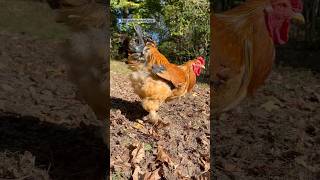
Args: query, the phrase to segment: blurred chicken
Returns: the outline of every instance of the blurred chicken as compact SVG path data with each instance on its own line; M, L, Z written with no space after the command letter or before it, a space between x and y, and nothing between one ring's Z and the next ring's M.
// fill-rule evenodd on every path
M78 87L80 95L94 111L98 119L102 120L106 120L108 109L107 107L109 94L108 81L107 56L109 40L107 36L108 26L107 7L102 4L102 1L86 0L47 0L51 8L56 11L56 20L58 23L62 23L68 26L72 32L69 38L62 48L62 56L68 65L69 71L69 76L71 79Z
M56 22L65 24L73 31L77 32L85 30L89 28L96 28L101 29L106 25L107 21L106 13L107 7L107 3L103 4L104 0L47 0L50 7L55 10L56 16Z
M142 105L145 110L149 112L149 119L155 122L159 120L160 118L157 112L162 103L183 96L188 92L191 92L196 83L196 76L199 76L201 72L201 68L205 68L204 67L205 62L203 57L199 57L193 60L191 60L180 66L170 63L157 49L154 43L148 42L143 50L143 54L145 59L145 63L143 64L135 62L134 64L130 63L127 63L131 66L136 67L134 72L129 76L135 93L142 99Z
M245 3L233 9L220 14L216 14L212 15L212 24L211 28L212 36L212 47L211 51L213 60L211 66L211 80L213 87L213 101L211 109L215 112L221 112L226 111L234 107L242 101L248 94L251 95L262 85L270 73L275 56L275 44L285 44L288 40L289 30L291 22L300 23L304 23L304 19L302 15L302 2L299 0L247 0Z

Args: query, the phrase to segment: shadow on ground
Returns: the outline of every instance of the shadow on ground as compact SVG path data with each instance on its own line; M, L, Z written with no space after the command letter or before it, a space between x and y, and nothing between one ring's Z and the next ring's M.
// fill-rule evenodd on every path
M62 179L74 180L73 179L82 180L80 179L97 180L102 179L105 174L107 158L109 153L101 138L94 134L99 131L98 127L90 126L82 126L78 128L67 128L60 125L39 121L40 120L34 117L22 117L16 114L0 113L0 151L22 152L29 151L36 157L36 165L43 169L49 169L50 178L57 180Z
M145 116L148 115L148 112L144 110L140 103L141 102L135 101L136 102L126 101L126 100L114 97L111 97L111 109L119 109L121 112L121 114L124 114L126 118L130 120L130 121L134 121L137 119L141 119Z

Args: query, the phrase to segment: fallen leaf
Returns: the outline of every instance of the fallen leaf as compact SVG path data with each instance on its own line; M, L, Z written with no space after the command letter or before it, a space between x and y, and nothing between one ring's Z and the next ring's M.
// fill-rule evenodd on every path
M134 180L139 180L139 174L143 174L143 172L142 172L140 167L139 166L135 166L134 173L133 171L132 178Z
M138 129L139 130L144 128L144 125L139 123L134 123L133 128Z
M238 172L242 170L237 166L233 164L227 163L225 164L224 165L224 170L231 172Z
M141 159L142 161L145 156L144 143L139 143L136 147L132 152L131 154L132 156L131 162L132 164L136 164L140 163Z
M201 160L202 164L201 164L204 169L204 173L205 172L209 171L210 167L210 162L205 162L207 161L203 160L203 158L199 159Z
M173 162L169 156L165 151L162 146L158 146L157 151L158 151L157 154L157 160L158 160L164 163L165 162L169 164L169 165L174 167L174 163Z
M198 180L210 180L210 175L212 174L208 171L209 172L205 172L198 176L197 179Z
M160 139L160 135L152 128L150 129L149 130L149 134L154 138L157 140L158 140Z
M115 157L115 160L111 160L111 164L110 162L111 167L115 168L116 169L120 169L118 168L123 169L128 169L132 166L128 163L123 161L120 156L116 156L118 157Z
M275 102L271 100L267 102L260 106L262 107L262 108L269 112L270 112L274 110L278 110L280 107L275 103L277 102Z
M177 175L179 179L180 180L189 180L190 178L190 176L185 176L181 173L182 172L178 170L177 172L176 170Z
M295 162L300 165L312 172L315 173L319 172L320 171L320 167L318 166L312 166L307 164L304 159L306 158L301 157L297 157L296 159L295 157Z
M138 123L143 124L145 122L139 119L137 119Z
M197 138L197 139L199 142L200 143L204 145L205 146L209 146L209 143L206 135L204 133L203 135Z
M157 180L161 179L161 175L160 177L159 172L160 168L156 169L155 171L151 172L147 172L144 176L143 180Z
M167 126L171 124L170 123L168 120L162 119L160 121L159 119L157 123L156 124L157 128L162 128Z

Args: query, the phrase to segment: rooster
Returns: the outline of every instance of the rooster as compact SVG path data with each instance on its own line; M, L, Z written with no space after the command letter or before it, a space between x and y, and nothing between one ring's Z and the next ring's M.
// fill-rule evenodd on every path
M304 23L304 18L302 14L302 2L299 0L247 0L244 4L221 14L212 14L212 27L211 25L212 39L211 54L213 59L211 67L211 78L213 93L213 101L211 109L217 113L229 110L241 102L247 95L251 95L255 93L258 87L262 85L270 73L275 56L275 44L284 44L288 41L288 37L291 21L295 23Z
M98 119L105 120L108 112L107 104L109 95L107 85L107 64L106 53L108 49L108 44L106 34L108 25L106 9L103 4L98 1L90 0L47 0L50 7L56 11L56 22L65 24L71 31L71 36L62 47L62 57L68 65L69 71L68 71L70 79L77 85L81 96L94 111Z
M142 99L142 105L145 110L149 112L148 117L143 118L145 119L149 118L150 121L155 122L161 119L157 113L158 110L162 103L178 98L184 95L192 90L196 83L196 76L199 76L202 68L204 68L205 61L203 57L199 57L195 59L188 61L182 65L178 65L170 63L166 57L159 52L154 42L147 42L143 50L143 55L145 60L145 64L139 64L135 63L133 64L129 62L129 65L134 66L141 66L134 71L130 76L130 80L135 93Z
M47 0L50 7L55 10L56 14L56 22L66 24L72 31L77 32L82 32L90 28L96 28L100 29L105 26L107 21L106 12L106 8L107 4L104 5L102 0Z
M71 34L67 41L61 46L61 54L68 68L68 74L73 83L78 87L78 98L85 101L88 104L95 114L102 126L101 131L97 132L98 136L103 138L104 143L108 146L108 129L106 119L108 115L109 93L108 82L109 84L107 57L109 49L109 39L107 35L109 25L107 9L103 4L92 0L47 0L50 7L56 11L56 22L64 24L71 29Z

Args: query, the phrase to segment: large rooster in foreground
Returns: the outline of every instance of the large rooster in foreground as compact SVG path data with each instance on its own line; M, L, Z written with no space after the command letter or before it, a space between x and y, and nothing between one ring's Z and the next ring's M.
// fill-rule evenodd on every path
M157 109L158 110L162 103L183 96L192 90L196 83L196 76L199 76L201 72L201 68L204 68L205 61L203 57L199 57L193 60L188 60L185 64L181 65L172 64L168 60L164 55L159 52L154 42L147 42L143 50L143 55L145 60L145 64L131 64L128 62L129 66L140 66L140 68L136 68L134 72L130 75L130 79L135 93L142 99L142 105L145 110L149 112L149 120L155 122L159 120L160 118L157 113Z
M248 95L252 95L264 82L269 74L275 57L275 44L283 44L288 41L289 31L291 22L305 23L302 14L302 4L301 0L247 0L244 4L221 14L212 14L211 33L212 31L212 46L211 53L213 60L211 66L211 78L213 93L213 101L211 109L215 112L221 112L229 110L235 106Z
M108 82L107 62L108 40L107 36L108 24L109 23L106 11L108 9L104 5L101 0L47 0L50 7L56 11L56 22L65 24L71 31L71 35L62 47L62 55L69 68L69 76L73 82L77 85L81 99L84 99L89 106L93 109L98 119L105 120L108 113L109 88L107 86Z

